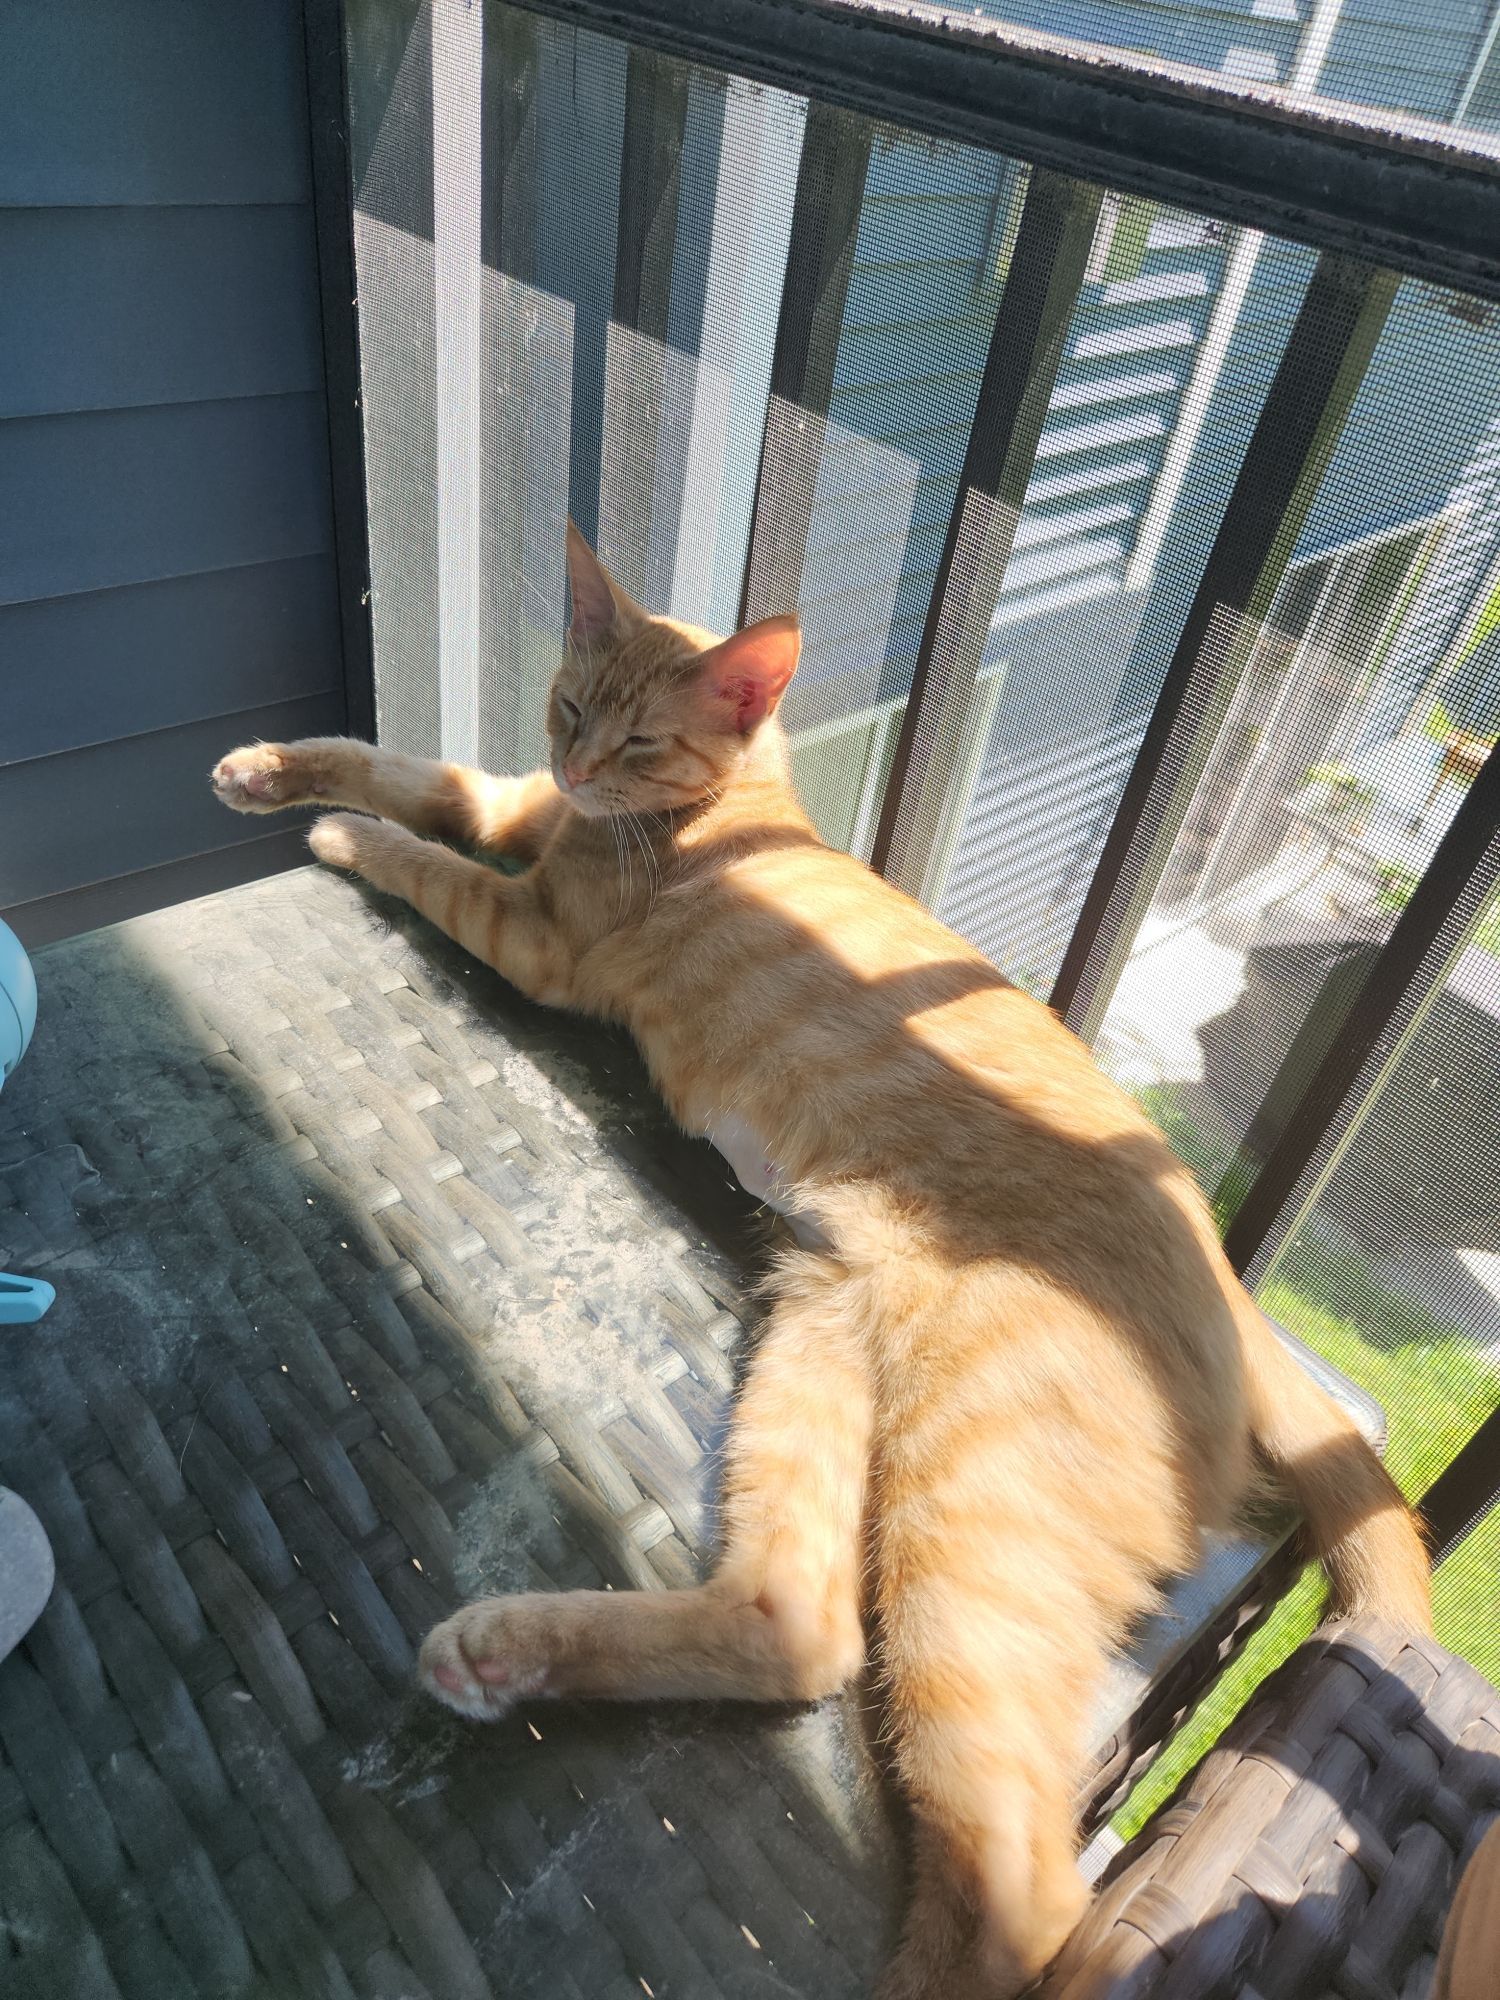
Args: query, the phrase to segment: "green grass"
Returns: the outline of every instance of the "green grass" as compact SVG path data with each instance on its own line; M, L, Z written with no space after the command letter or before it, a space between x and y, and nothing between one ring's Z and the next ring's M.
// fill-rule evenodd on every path
M1211 1189L1219 1177L1225 1146L1222 1142L1217 1147L1182 1103L1181 1093L1169 1084L1143 1087L1136 1094L1141 1107L1167 1137L1178 1157L1192 1172L1206 1191Z
M1456 1326L1438 1319L1426 1307L1379 1284L1360 1257L1326 1248L1304 1237L1289 1245L1258 1294L1263 1309L1374 1397L1386 1413L1390 1435L1385 1461L1404 1492L1414 1496L1425 1489L1500 1400L1500 1374Z
M1131 1839L1197 1766L1261 1684L1316 1627L1326 1593L1321 1573L1310 1567L1189 1714L1112 1819L1110 1828L1124 1840Z
M1500 1401L1500 1373L1456 1327L1433 1317L1424 1307L1377 1284L1359 1258L1329 1251L1304 1239L1291 1244L1259 1293L1262 1308L1378 1400L1390 1426L1385 1463L1408 1497L1420 1496ZM1492 1680L1500 1681L1500 1589L1496 1583L1497 1522L1494 1514L1444 1564L1437 1582L1437 1628L1445 1644L1480 1668Z
M1462 664L1468 660L1500 624L1500 583L1497 583L1479 612L1464 641L1456 664Z
M1381 1283L1363 1258L1303 1235L1287 1247L1258 1293L1263 1310L1375 1397L1386 1414L1390 1433L1386 1462L1403 1491L1414 1497L1425 1489L1500 1400L1500 1373L1455 1326ZM1178 1730L1111 1823L1124 1839L1136 1832L1197 1764L1261 1682L1316 1626L1324 1595L1320 1573L1310 1568ZM1495 1508L1443 1565L1434 1581L1437 1628L1443 1643L1500 1682L1500 1510ZM1198 1178L1212 1187L1221 1157L1169 1087L1142 1092L1142 1103Z
M1493 1508L1438 1570L1434 1580L1435 1623L1439 1637L1454 1651L1473 1663L1492 1681L1500 1682L1500 1569L1500 1508Z

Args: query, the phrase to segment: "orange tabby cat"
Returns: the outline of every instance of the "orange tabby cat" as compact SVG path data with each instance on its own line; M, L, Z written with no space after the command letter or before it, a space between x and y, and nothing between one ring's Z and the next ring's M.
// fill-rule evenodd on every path
M335 738L235 750L213 774L221 798L245 812L325 801L358 809L321 818L310 836L315 855L397 894L533 998L627 1023L677 1119L719 1143L749 1187L787 1212L805 1247L783 1252L727 1454L721 1559L708 1583L685 1591L519 1595L473 1603L431 1633L421 1655L425 1684L459 1713L483 1719L531 1696L815 1698L844 1687L872 1650L916 1824L915 1892L902 1944L881 1988L886 2000L1017 1994L1055 1955L1085 1903L1069 1813L1100 1670L1166 1577L1195 1563L1200 1528L1227 1522L1263 1460L1296 1495L1344 1607L1428 1625L1428 1569L1412 1517L1355 1428L1285 1353L1226 1265L1201 1194L1159 1134L1057 1020L921 907L821 840L795 797L777 706L798 661L797 621L773 617L725 641L635 606L570 528L574 624L548 708L553 770L508 780ZM530 869L504 877L442 841L518 856Z

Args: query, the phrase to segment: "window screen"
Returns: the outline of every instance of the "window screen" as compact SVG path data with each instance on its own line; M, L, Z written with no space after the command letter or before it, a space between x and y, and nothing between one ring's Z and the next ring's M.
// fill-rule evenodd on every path
M1496 14L1489 5L1398 5L1356 0L1257 0L1250 6L1209 7L1196 0L1154 0L1154 4L1093 0L1060 8L1043 0L980 0L979 13L1026 28L1182 64L1227 79L1277 86L1297 97L1335 100L1484 129L1497 125Z
M1220 228L1180 211L1156 210L1132 243L1127 265L1115 262L1120 206L1105 202L1090 264L1074 308L987 643L983 677L994 686L988 737L946 853L939 851L926 891L945 919L980 945L1012 977L1045 998L1054 979L1197 582L1314 262L1311 252Z
M1423 1493L1500 1401L1500 1040L1500 840L1462 894L1460 909L1414 983L1393 1025L1287 1208L1283 1246L1261 1261L1256 1293L1265 1309L1375 1395L1388 1416L1390 1468L1409 1495ZM1496 1584L1496 1522L1492 1518L1467 1539L1438 1573L1437 1606L1439 1636L1494 1677L1500 1674L1500 1591Z
M1322 480L1296 554L1258 631L1175 836L1172 853L1098 1035L1099 1054L1121 1079L1144 1092L1216 1189L1248 1138L1263 1158L1445 832L1500 721L1500 677L1489 664L1500 551L1495 502L1500 473L1500 327L1458 317L1453 299L1412 283L1401 288Z
M1466 801L1500 727L1500 327L1490 306L1268 235L892 126L499 5L350 0L348 54L379 732L391 744L518 771L540 761L542 700L564 631L563 521L570 512L628 588L653 608L725 632L741 618L798 608L804 660L784 705L800 788L826 839L880 864L1035 993L1066 998L1109 1068L1151 1107L1229 1220L1278 1142ZM1495 1403L1494 1003L1498 916L1473 881L1374 1078L1338 1120L1254 1275L1270 1308L1386 1401L1398 1473L1417 1491ZM1495 37L1478 17L1412 24L1329 5L1241 10L1082 8L1035 24L1244 76L1470 123L1489 117Z

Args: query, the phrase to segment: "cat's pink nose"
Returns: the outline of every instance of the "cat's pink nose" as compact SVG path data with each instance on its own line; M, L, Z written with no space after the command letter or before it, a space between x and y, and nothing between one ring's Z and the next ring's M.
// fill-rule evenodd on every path
M564 778L569 786L575 788L582 784L586 781L588 774L584 767L572 760L564 760L562 770Z

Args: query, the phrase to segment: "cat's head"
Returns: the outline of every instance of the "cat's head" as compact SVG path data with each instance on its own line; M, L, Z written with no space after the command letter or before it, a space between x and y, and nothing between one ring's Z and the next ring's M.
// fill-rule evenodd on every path
M795 615L766 619L725 640L646 612L620 588L570 521L567 550L574 613L564 659L551 688L547 719L554 779L576 808L590 817L681 809L712 794L734 773L759 729L773 715L797 664L801 638Z

